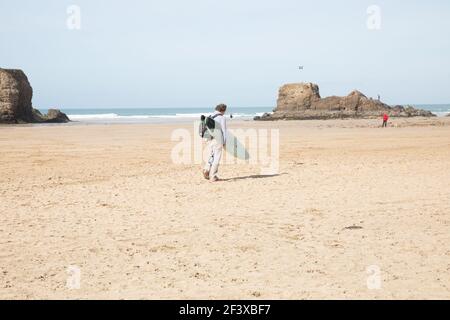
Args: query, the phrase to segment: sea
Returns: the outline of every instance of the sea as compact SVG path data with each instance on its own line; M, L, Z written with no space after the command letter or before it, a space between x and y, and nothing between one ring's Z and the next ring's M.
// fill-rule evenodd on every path
M136 123L165 123L188 122L199 119L203 115L208 116L214 112L214 108L195 108L181 107L179 108L58 108L63 112L67 114L72 121L82 123L110 124L119 123L125 123L129 124ZM273 111L274 107L232 107L227 110L227 118L246 120L251 120L256 116L260 116L265 113ZM49 110L40 110L41 112L45 113Z
M187 122L200 119L201 115L210 115L214 110L210 108L193 108L181 107L179 108L60 108L62 112L66 113L71 120L75 122L82 123L108 124L115 123L162 123ZM274 107L231 107L227 112L228 117L233 119L248 120L252 120L255 116L259 116L273 111ZM428 110L441 117L450 113L450 104L428 105L417 104L412 106L422 109ZM42 109L41 112L45 113L49 110Z

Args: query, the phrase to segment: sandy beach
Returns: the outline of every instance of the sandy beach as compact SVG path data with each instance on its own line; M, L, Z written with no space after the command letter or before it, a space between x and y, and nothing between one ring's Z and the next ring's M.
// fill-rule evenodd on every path
M223 164L220 169L221 183L209 183L202 178L200 165L177 165L171 161L171 132L180 127L192 130L192 124L11 126L0 126L0 299L351 299L450 299L450 118L428 119L392 119L391 127L381 130L379 120L331 120L327 121L231 122L230 128L271 128L280 130L280 173L274 176L259 176L259 168L250 164ZM69 266L77 266L81 272L80 289L67 287ZM369 286L375 276L379 286L375 288Z

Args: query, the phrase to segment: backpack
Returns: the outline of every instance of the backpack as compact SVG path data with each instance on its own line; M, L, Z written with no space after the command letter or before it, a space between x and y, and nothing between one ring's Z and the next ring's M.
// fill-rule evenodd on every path
M214 130L215 128L215 120L213 120L221 114L215 114L217 115L205 117L203 114L201 117L201 122L199 128L199 133L200 137L204 138L208 138L211 137L211 131L209 130Z

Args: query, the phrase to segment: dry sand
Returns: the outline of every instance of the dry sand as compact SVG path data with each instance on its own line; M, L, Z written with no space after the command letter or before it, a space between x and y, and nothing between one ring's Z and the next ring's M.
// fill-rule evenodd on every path
M174 165L169 155L175 143L170 140L171 132L181 125L100 125L0 127L0 299L78 299L107 298L143 299L258 298L264 299L363 298L407 299L418 298L450 299L450 119L393 119L394 127L382 130L376 120L280 122L270 123L234 122L230 127L280 128L280 175L271 177L251 177L259 174L259 168L253 165L234 164L221 166L220 176L228 181L210 184L202 178L199 165ZM73 264L81 269L81 289L72 291L67 288L67 268ZM381 286L378 290L368 289L367 282L374 283L366 269L371 266L379 267Z

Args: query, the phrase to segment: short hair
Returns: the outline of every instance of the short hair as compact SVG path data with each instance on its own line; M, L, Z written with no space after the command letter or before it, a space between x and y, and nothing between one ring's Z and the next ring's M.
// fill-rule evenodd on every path
M219 112L225 112L227 109L227 105L223 104L220 104L216 106L215 110Z

